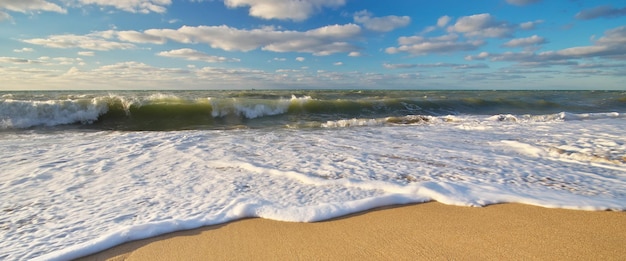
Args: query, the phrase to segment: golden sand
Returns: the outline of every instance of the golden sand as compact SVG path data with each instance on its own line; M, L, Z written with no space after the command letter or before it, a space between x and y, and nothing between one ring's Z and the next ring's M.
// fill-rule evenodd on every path
M312 223L292 223L253 218L191 230L172 233L152 238L130 242L81 259L86 260L352 260L358 259L365 260L624 260L626 256L626 212L563 210L516 204L501 204L478 208L451 206L432 202L420 204L372 210L327 221Z

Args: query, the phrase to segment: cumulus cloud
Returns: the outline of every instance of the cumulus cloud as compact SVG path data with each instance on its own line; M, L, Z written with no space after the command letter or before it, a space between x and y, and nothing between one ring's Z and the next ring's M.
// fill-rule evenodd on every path
M429 26L424 29L422 33L424 34L437 30L437 29L445 27L452 19L452 17L445 15L438 18L436 25L432 26Z
M167 9L166 6L168 6L172 3L171 0L107 0L78 0L78 2L84 5L89 5L91 4L101 6L107 6L133 13L143 13L145 14L153 12L158 13L165 13Z
M25 13L33 11L45 11L61 13L67 13L66 9L65 9L54 3L43 0L0 0L0 10L9 10L9 11Z
M107 40L96 34L80 35L69 34L65 35L53 35L46 38L40 38L26 39L21 41L32 44L39 45L51 48L60 48L64 49L71 48L78 48L90 50L105 51L116 49L130 49L135 48L135 45L128 43L124 43Z
M596 41L596 44L617 47L626 47L626 26L621 26L616 28L605 31L604 36L600 38Z
M129 75L137 74L138 75L157 75L161 72L179 72L184 73L184 70L176 69L159 68L151 66L141 62L133 61L128 61L109 65L105 65L100 67L93 70L93 72L106 74L120 72L125 72ZM149 79L148 77L143 79Z
M544 22L543 20L535 20L537 21L533 21L525 22L520 24L519 27L524 30L531 30L535 28L537 24L540 24Z
M306 31L281 31L271 27L248 30L234 28L225 25L219 26L184 26L178 29L150 29L143 32L132 31L114 32L120 40L136 43L146 43L161 44L168 40L183 43L207 44L214 48L230 51L249 51L260 48L267 51L278 52L298 52L311 53L315 55L328 55L340 52L354 52L359 48L348 42L361 33L361 28L353 23L344 25L330 25Z
M382 66L388 69L397 69L420 68L442 68L465 69L475 69L488 68L487 64L482 63L478 64L469 64L447 63L440 63L418 64L390 64L386 63Z
M577 60L589 58L593 59L608 58L618 59L622 60L626 58L626 26L622 26L613 29L607 30L604 35L593 43L593 45L585 46L579 46L552 51L548 51L537 53L526 51L516 53L514 52L507 52L499 54L489 53L484 52L474 56L467 56L465 60L482 60L516 62L522 66L543 67L555 65L573 65L577 64Z
M305 58L303 57L296 57L295 60L301 62L305 61Z
M437 22L437 26L439 27L443 27L447 25L451 20L452 19L451 17L446 15L447 16L443 16L439 18L438 18Z
M612 64L600 63L602 64L596 63L585 63L581 64L577 64L575 67L575 68L580 69L594 69L613 68L623 68L625 67L624 64Z
M502 38L511 37L517 26L505 21L497 21L491 14L486 13L460 17L455 24L448 27L448 32L453 32L462 33L466 36L471 37L489 37Z
M532 36L524 38L521 38L513 39L503 44L503 46L508 47L523 47L537 45L543 44L547 42L545 38L535 35Z
M249 7L249 15L255 17L266 19L274 19L299 21L306 20L315 13L326 7L333 8L339 7L345 5L346 0L264 0L224 0L225 5L230 8Z
M11 16L7 13L0 11L0 22L2 21L11 19Z
M21 58L15 57L0 57L0 63L17 64L28 64L41 63L40 61L28 59Z
M485 38L511 38L517 30L531 30L535 28L537 24L543 23L543 20L539 20L524 22L519 24L498 20L495 17L488 13L483 13L460 17L451 25L452 17L448 16L443 16L438 19L436 25L426 27L422 32L423 35L445 27L448 33L459 33L466 37Z
M14 49L13 52L21 53L26 52L32 52L35 50L32 48L23 48L19 49Z
M67 13L67 10L56 4L45 0L17 0L19 1L11 0L0 0L0 22L5 20L9 20L13 17L7 12L5 10L13 12L18 12L23 13L43 11L52 12L63 13Z
M472 60L483 60L489 57L490 53L486 52L482 52L477 55L471 56L473 55L469 55L465 57L465 60L471 61Z
M83 56L93 56L96 54L92 51L81 51L77 53L78 55Z
M129 42L138 43L162 44L166 43L167 39L157 33L156 35L151 33L151 32L156 30L148 30L144 32L132 31L118 31L108 30L110 31L105 31L98 33L98 34L107 39L111 38L116 37L120 40Z
M179 49L167 51L160 52L157 54L158 56L174 58L179 58L190 61L201 61L210 63L225 62L229 61L232 62L238 62L240 59L231 59L223 57L209 55L205 53L193 49L187 48L182 48L184 49Z
M15 65L25 65L23 64L34 65L54 66L59 65L74 65L72 64L84 65L84 61L80 58L58 57L51 57L43 56L36 59L27 59L15 57L0 57L0 63L5 63Z
M373 17L373 14L369 12L364 10L356 13L353 18L356 23L362 24L365 28L373 31L382 32L387 32L392 31L398 28L407 26L411 21L410 17L406 16L397 16L393 15L381 17Z
M51 58L49 63L45 65L74 65L72 64L84 65L82 58L59 57L58 57L53 57L55 58Z
M146 83L152 86L166 88L172 88L178 86L182 83L186 82L190 76L190 71L186 69L172 68L165 68L155 67L141 62L133 61L128 61L105 65L89 70L79 70L76 68L71 68L58 78L60 80L70 81L74 82L78 79L89 79L84 86L91 88L102 88L113 84L119 88L133 89L137 86L145 86Z
M383 66L384 68L391 69L405 69L414 68L418 66L415 64L394 64L384 63Z
M507 3L514 5L522 6L531 4L536 3L542 1L540 0L506 0Z
M616 56L626 56L626 26L622 26L613 29L607 30L603 37L599 38L592 46L586 46L567 48L554 52L544 53L545 56L553 55L557 58L567 59L589 57Z
M157 67L137 61L128 61L104 65L92 69L75 66L68 66L64 69L36 69L32 67L25 69L18 65L12 67L0 66L0 74L7 76L7 83L29 84L41 88L41 86L61 88L69 86L77 86L69 84L80 80L84 83L76 88L91 89L100 89L112 86L122 89L137 89L148 85L156 89L173 89L183 85L191 89L200 89L249 88L253 86L257 88L267 88L281 86L288 88L305 84L304 86L319 86L315 78L297 77L298 72L294 71L285 76L281 73L270 72L245 68L228 68L206 67L198 68L191 66L184 68L173 68ZM50 62L55 58L49 58Z
M358 52L359 48L351 43L361 32L360 26L352 24L344 25L331 25L305 31L297 31L277 30L272 27L266 27L250 30L238 29L224 25L218 26L184 26L177 29L149 29L142 32L138 31L121 31L111 30L96 32L85 35L54 35L44 38L24 39L23 42L55 48L78 48L101 51L116 49L129 49L136 48L135 44L164 44L169 41L190 44L207 44L213 48L229 51L248 51L259 49L275 52L299 52L322 56L341 52L348 53Z
M475 50L486 43L482 40L468 41L459 41L458 35L454 34L450 34L442 36L429 38L421 36L401 37L398 39L399 47L390 47L386 49L386 53L393 54L405 52L415 55L424 55L434 53L449 53L459 51L468 51Z
M588 20L598 18L614 18L622 16L626 16L626 7L620 8L615 8L610 5L604 5L588 9L582 10L581 12L577 13L575 17L582 20Z

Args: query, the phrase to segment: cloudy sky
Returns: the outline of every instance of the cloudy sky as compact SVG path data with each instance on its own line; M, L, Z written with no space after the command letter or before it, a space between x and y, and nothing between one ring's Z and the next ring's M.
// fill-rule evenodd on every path
M0 90L27 89L247 89L284 88L420 89L626 89L626 5L625 1L542 0L195 0L0 0Z

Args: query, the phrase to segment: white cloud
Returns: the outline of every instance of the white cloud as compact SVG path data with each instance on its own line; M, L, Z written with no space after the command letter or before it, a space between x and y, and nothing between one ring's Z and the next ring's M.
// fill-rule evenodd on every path
M300 52L311 53L317 56L325 56L341 52L350 52L356 49L354 46L346 42L335 42L325 43L316 39L299 39L296 40L274 43L262 47L262 50L277 52Z
M83 56L93 56L96 54L92 51L81 51L77 53L78 55Z
M332 64L335 66L339 66L343 65L343 62L336 62Z
M478 64L469 64L447 63L440 63L418 64L390 64L386 63L382 66L388 69L398 69L421 68L442 68L465 69L477 69L488 68L488 66L482 63Z
M363 55L359 52L355 51L351 52L348 54L348 56L353 57L359 57Z
M383 66L384 68L391 69L404 69L415 68L418 66L415 64L394 64L384 63Z
M0 57L0 63L15 64L30 64L41 63L41 61L34 60L21 58L15 57Z
M68 76L77 75L81 72L80 71L79 69L75 67L72 67L63 75Z
M406 52L415 55L423 55L435 53L449 53L459 51L466 51L475 50L479 47L485 44L485 42L481 40L469 41L464 42L459 40L458 35L452 34L429 38L420 36L400 37L398 40L400 47L388 47L385 51L390 54L395 54L401 52Z
M626 16L626 7L620 8L615 8L609 5L604 5L588 9L582 10L581 12L577 13L575 17L578 19L585 20L593 19L602 17L605 18L614 18L622 16Z
M305 61L305 58L303 57L296 57L295 60L301 62Z
M2 21L11 19L11 17L8 13L0 11L0 22Z
M214 48L230 51L249 51L260 48L267 51L278 52L298 52L311 53L315 55L327 55L340 52L355 52L359 48L348 42L360 34L361 30L359 26L354 24L345 25L330 25L302 32L298 31L280 31L270 27L248 30L233 28L225 25L219 26L184 26L178 29L152 29L142 32L117 32L118 39L138 43L150 43L159 44L169 40L184 43L207 44Z
M560 59L569 59L587 57L623 56L626 56L626 26L622 26L613 29L607 30L604 36L595 41L593 46L589 46L573 47L560 50L553 53L548 51L542 55L556 55Z
M447 16L443 16L439 18L438 18L437 22L437 26L439 27L443 27L447 25L451 20L452 19L451 17L446 15Z
M13 52L21 53L26 52L32 52L35 50L32 48L23 48L19 49L14 49Z
M170 5L172 3L171 0L78 0L80 4L88 5L92 4L100 6L107 6L122 10L127 12L136 13L143 13L145 14L153 12L158 13L165 13L167 10L166 6Z
M462 33L466 36L471 37L490 37L501 38L510 37L515 30L516 26L504 21L497 21L494 17L487 13L483 13L459 18L454 25L448 27L448 31Z
M516 53L514 52L507 52L499 54L484 53L474 56L467 56L465 60L481 60L488 59L495 62L499 61L516 62L521 66L530 67L544 67L556 65L576 65L578 60L590 58L594 60L604 58L610 58L623 61L626 57L626 26L622 26L613 29L607 30L604 36L595 41L593 45L587 46L579 46L562 49L554 51L548 51L537 53L526 51Z
M74 65L72 64L84 65L84 61L80 58L58 57L51 57L43 56L36 59L27 59L15 57L0 57L0 63L3 63L15 65L42 65L47 66L68 65Z
M508 47L521 47L537 45L543 44L547 42L545 38L535 35L534 35L530 37L513 39L503 44L503 46Z
M515 5L522 6L539 2L542 0L506 0L507 3Z
M144 63L133 61L129 61L127 62L122 62L110 65L105 65L95 69L91 72L97 75L102 75L106 78L111 75L118 76L124 75L123 80L133 80L150 81L162 79L169 76L173 73L178 74L184 74L188 71L174 68L159 68L148 65Z
M224 4L228 7L232 8L243 7L249 7L249 15L255 17L266 19L275 19L301 21L307 19L315 13L326 7L335 8L345 5L346 0L265 0L224 0Z
M605 36L604 36L600 38L596 41L596 44L609 46L614 47L626 47L626 26L621 26L616 28L605 31Z
M49 2L44 0L0 0L0 10L9 10L9 11L25 13L33 11L45 11L61 13L66 13L67 10L54 3ZM8 16L5 12L5 17Z
M166 40L163 36L153 35L148 31L144 32L132 31L117 31L109 30L111 31L106 31L99 33L105 38L111 38L115 36L120 40L125 41L137 43L165 44Z
M109 41L89 35L83 35L85 36L69 34L67 35L53 35L46 38L38 38L22 40L23 42L53 48L80 48L90 50L106 51L116 49L131 49L136 47L132 44Z
M422 32L422 34L424 34L437 30L437 29L445 27L452 19L452 17L445 15L438 18L437 23L435 26L429 26L425 28Z
M103 66L90 70L79 70L76 68L71 68L58 77L52 80L59 81L62 85L67 82L74 82L77 80L85 80L83 85L79 88L110 88L113 84L116 88L123 89L136 89L136 86L153 86L156 88L174 88L184 83L188 82L190 77L196 78L187 69L154 67L144 63L133 61L127 61ZM51 84L51 80L47 80L46 84Z
M179 49L161 52L157 54L158 56L174 58L180 58L191 61L201 61L210 63L223 62L238 62L240 59L231 59L223 57L209 55L205 53L193 49L187 48L182 48L184 49Z
M371 13L366 10L355 13L353 18L356 23L362 24L365 28L373 31L382 32L388 32L400 27L404 27L408 25L411 21L410 17L406 16L393 16L395 15L380 17L373 17Z
M80 58L60 57L55 57L50 60L53 61L45 65L74 65L72 64L84 65L84 63L82 59Z
M487 52L482 52L477 55L473 56L470 55L465 57L465 60L471 61L472 60L483 60L487 58L490 54Z
M337 53L346 53L356 55L360 48L353 43L361 33L361 26L354 24L347 24L343 25L329 25L305 31L278 30L273 27L263 27L249 30L230 27L225 25L217 26L183 26L177 29L150 29L143 31L122 31L110 30L95 32L85 35L66 34L62 35L52 35L45 38L22 39L23 42L54 48L79 48L88 50L103 51L117 49L129 49L136 48L136 44L164 44L169 41L173 41L188 44L206 44L214 48L229 51L249 51L257 49L275 52L293 52L310 53L314 55L322 56Z
M520 24L520 28L524 30L530 30L534 29L537 24L540 24L544 22L543 20L535 20L537 21L533 21L525 22Z

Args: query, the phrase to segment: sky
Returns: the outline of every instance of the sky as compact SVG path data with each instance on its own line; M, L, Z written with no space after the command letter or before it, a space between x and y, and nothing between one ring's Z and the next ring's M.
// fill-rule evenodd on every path
M626 90L626 5L624 1L596 0L357 0L0 0L0 90L131 89L450 89L557 89Z

